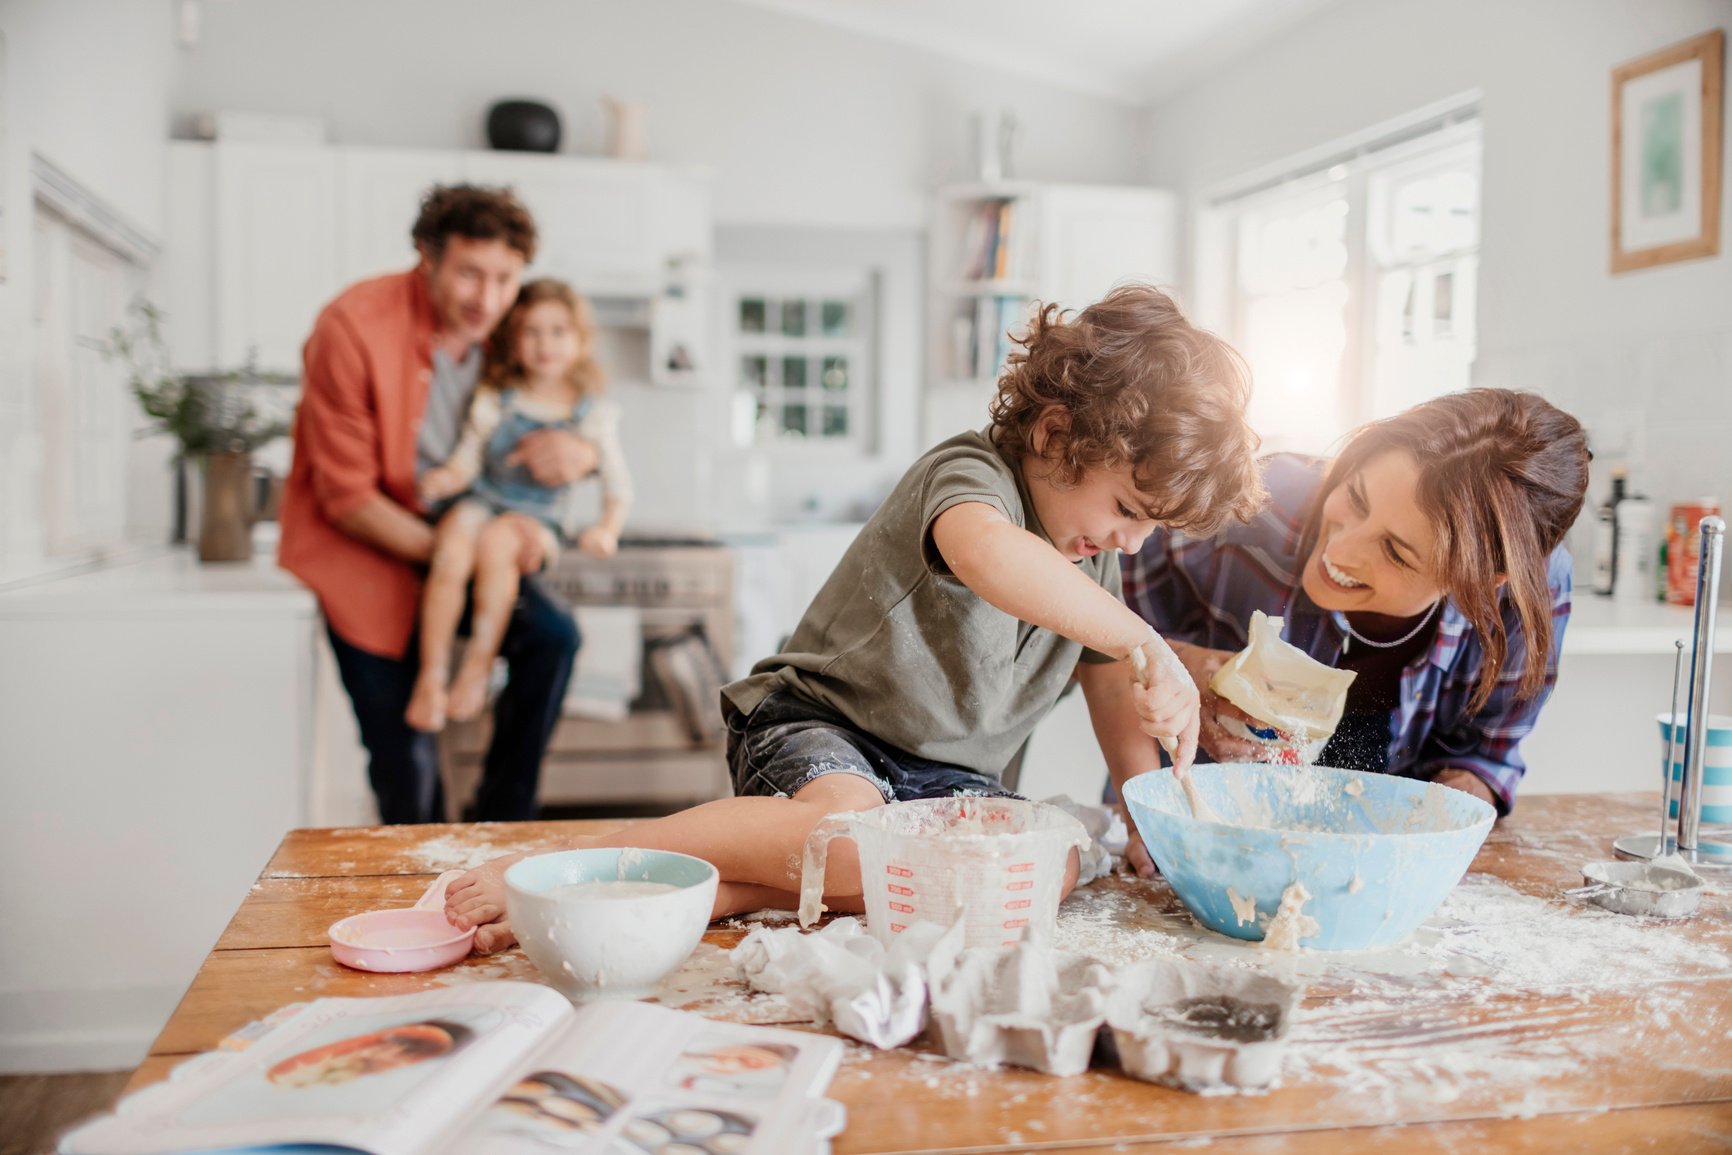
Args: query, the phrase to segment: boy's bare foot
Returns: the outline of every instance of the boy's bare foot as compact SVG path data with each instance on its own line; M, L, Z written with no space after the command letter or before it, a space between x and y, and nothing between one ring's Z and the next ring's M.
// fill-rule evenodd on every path
M447 713L447 690L437 672L429 670L421 673L417 679L404 716L407 724L414 729L425 732L437 732L443 729Z
M506 916L505 889L503 880L506 869L527 855L521 853L513 853L491 860L461 876L447 888L445 914L449 922L458 928L478 927L484 929L493 924L505 925ZM481 936L477 934L478 947Z
M500 921L484 925L478 928L472 946L472 953L479 955L490 955L506 949L517 943L517 939L508 920L501 919Z
M465 661L460 667L450 686L448 708L451 719L458 721L467 721L479 716L485 706L486 697L491 665L480 666Z

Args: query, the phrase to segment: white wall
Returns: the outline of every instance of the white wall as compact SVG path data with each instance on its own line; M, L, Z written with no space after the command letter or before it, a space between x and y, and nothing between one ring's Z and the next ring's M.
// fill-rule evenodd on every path
M598 155L605 148L603 94L647 102L649 152L658 160L707 164L716 170L718 223L909 228L924 223L926 197L937 184L966 177L971 110L1009 106L1025 126L1018 176L1111 182L1136 179L1139 111L725 0L524 0L484 7L458 0L249 0L206 4L202 44L186 55L173 98L178 113L223 109L325 116L335 141L432 147L484 147L484 111L496 99L517 95L542 99L560 109L566 130L561 152Z
M809 261L822 254L880 271L880 377L884 384L878 451L858 460L818 463L782 453L770 467L774 515L838 517L882 494L918 452L923 232L930 193L942 183L970 178L971 112L1011 108L1023 126L1015 174L1027 177L1124 183L1138 178L1141 111L728 0L514 0L486 22L463 0L252 0L206 5L200 46L184 55L173 98L178 121L217 109L322 116L334 141L438 148L485 147L485 109L503 97L530 96L558 107L566 127L561 152L598 155L606 148L604 94L647 103L649 152L656 160L703 165L714 171L719 264ZM744 455L722 451L709 477L679 472L697 459L677 453L666 477L646 478L635 519L638 523L739 525L747 516L721 497L753 469ZM726 426L717 398L622 387L628 447L646 467L671 445L702 444Z
M0 6L0 33L5 42L0 79L0 242L4 247L4 281L0 283L0 580L33 572L44 565L41 420L42 399L38 397L33 326L33 291L38 277L32 242L32 155L40 153L148 235L161 237L169 90L176 57L169 0L8 0Z
M1718 257L1614 276L1609 273L1610 71L1619 64L1732 21L1730 0L1461 0L1445 5L1419 0L1343 0L1287 34L1150 112L1147 178L1186 191L1193 211L1209 186L1469 89L1483 92L1483 214L1476 383L1538 390L1588 423L1598 452L1594 497L1606 492L1605 469L1616 458L1629 457L1636 485L1663 503L1704 493L1732 499L1732 259L1732 229ZM1732 223L1732 179L1724 182L1722 219ZM1586 556L1585 518L1572 539L1578 557Z

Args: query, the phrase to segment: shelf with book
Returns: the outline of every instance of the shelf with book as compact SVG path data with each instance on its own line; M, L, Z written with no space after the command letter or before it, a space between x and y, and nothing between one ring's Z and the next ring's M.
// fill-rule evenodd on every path
M1134 280L1170 286L1176 279L1176 198L1168 191L1152 188L1017 181L990 185L953 186L940 190L934 201L929 238L927 397L924 434L929 443L985 421L986 404L1015 341L1039 305L1054 303L1065 309L1080 309L1100 298L1116 284Z

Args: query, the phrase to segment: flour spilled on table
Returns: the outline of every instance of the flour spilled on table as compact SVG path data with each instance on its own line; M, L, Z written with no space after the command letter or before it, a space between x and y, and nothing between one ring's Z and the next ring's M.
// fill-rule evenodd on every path
M1254 969L1307 983L1311 999L1295 1019L1284 1082L1320 1085L1371 1097L1449 1102L1478 1091L1493 1094L1505 1114L1534 1114L1570 1101L1567 1086L1585 1064L1612 1058L1651 1022L1669 1030L1687 1013L1676 982L1724 974L1732 965L1732 955L1663 926L1521 893L1494 876L1470 874L1408 942L1378 951L1280 953L1220 936L1197 925L1162 882L1105 885L1075 892L1061 909L1054 947L1095 957L1117 969L1148 957L1176 957ZM1629 1036L1606 1037L1607 1007L1630 1023ZM1703 1031L1725 1033L1731 1022L1695 1024Z
M472 835L449 834L421 841L408 852L430 872L441 872L454 869L472 869L500 856L515 851L516 847L500 847L489 841L476 842Z

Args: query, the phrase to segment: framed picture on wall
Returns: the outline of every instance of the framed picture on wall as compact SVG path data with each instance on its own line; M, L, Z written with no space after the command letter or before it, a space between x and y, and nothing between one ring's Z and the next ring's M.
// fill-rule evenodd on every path
M1619 66L1612 74L1612 187L1611 268L1614 273L1718 254L1720 235L1724 31L1717 29Z

